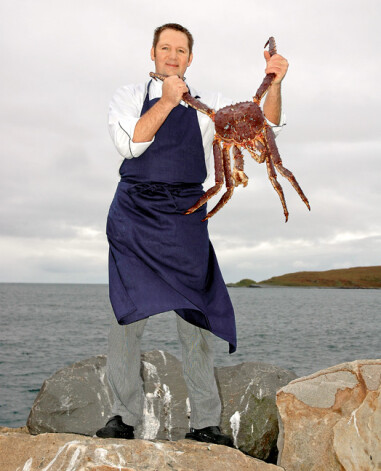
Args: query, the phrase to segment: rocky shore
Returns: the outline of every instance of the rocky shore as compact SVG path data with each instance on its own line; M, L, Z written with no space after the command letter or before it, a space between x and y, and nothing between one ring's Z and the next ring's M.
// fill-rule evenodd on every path
M26 427L16 429L0 428L0 471L71 471L94 470L100 471L175 470L233 470L342 471L381 470L381 360L360 360L335 366L302 378L296 378L295 374L268 364L247 362L233 367L216 368L216 375L223 406L221 429L233 438L236 449L182 439L188 430L189 403L179 361L161 350L142 354L142 373L145 389L145 405L143 421L138 429L136 440L99 439L93 435L110 414L111 392L105 379L105 355L93 357L58 371L44 382L31 410Z

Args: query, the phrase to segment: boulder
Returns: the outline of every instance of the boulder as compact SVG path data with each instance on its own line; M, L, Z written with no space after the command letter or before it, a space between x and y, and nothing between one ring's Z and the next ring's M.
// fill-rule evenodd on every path
M199 471L203 470L214 471L226 470L249 471L281 471L282 468L245 455L239 451L228 447L184 440L175 442L163 441L100 439L71 434L53 434L49 433L32 436L28 434L0 430L0 471L29 471L48 470L93 471L138 471L142 470L151 471Z
M144 406L142 420L136 430L136 436L143 439L156 439L179 440L184 438L185 433L189 431L189 425L190 409L186 385L182 373L182 363L175 357L167 352L159 351L151 351L142 354L142 367L141 371L144 387Z
M97 429L103 426L110 414L113 400L111 390L106 379L106 355L100 355L80 361L59 370L49 378L45 380L34 402L26 424L30 433L34 434L54 432L69 433L76 433L94 436Z
M45 381L35 400L27 421L27 426L30 433L35 434L51 432L62 433L76 433L93 436L98 429L104 426L111 413L113 398L106 376L106 355L100 355L73 364L58 371ZM183 438L189 429L187 417L190 413L186 387L182 374L182 364L173 355L160 351L142 353L142 362L141 373L143 378L145 395L142 421L136 429L136 437L144 439L162 439L175 440Z
M221 429L232 437L236 446L247 453L260 459L275 462L278 425L275 398L276 391L296 377L293 372L262 363L246 362L236 366L216 368L216 377L219 388L222 406ZM63 433L76 433L93 436L98 428L102 427L111 414L112 394L106 379L106 356L103 355L84 360L62 369L46 380L36 398L27 421L27 426L31 434L37 434L50 432ZM162 351L142 353L142 375L144 382L145 401L142 421L136 429L136 437L144 439L181 440L189 430L190 409L186 386L183 378L181 362L171 355Z
M306 377L296 379L276 393L280 420L280 432L278 442L279 453L278 464L289 471L316 471L320 470L341 471L381 470L381 360L360 360L335 366Z
M216 368L216 377L222 403L221 427L224 432L231 435L236 446L242 451L262 460L276 463L277 454L278 420L275 400L276 396L276 391L297 377L294 373L269 364L252 362L247 362L234 366Z

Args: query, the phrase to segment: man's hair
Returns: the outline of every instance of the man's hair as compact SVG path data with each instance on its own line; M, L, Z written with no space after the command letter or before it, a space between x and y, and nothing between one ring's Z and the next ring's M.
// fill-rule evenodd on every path
M179 24L173 23L168 23L163 25L156 28L154 32L153 43L153 45L154 51L159 40L160 34L166 29L170 29L184 33L187 37L188 38L188 42L189 54L193 53L192 52L194 42L192 34L184 27Z

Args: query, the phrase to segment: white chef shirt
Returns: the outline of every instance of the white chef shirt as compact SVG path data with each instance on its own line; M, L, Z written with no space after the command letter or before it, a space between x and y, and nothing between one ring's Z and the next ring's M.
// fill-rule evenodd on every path
M140 118L141 112L146 95L149 81L145 83L125 86L118 89L111 100L109 108L109 131L112 139L118 151L123 157L128 159L140 156L154 142L155 135L151 141L137 143L132 140L136 124ZM204 150L207 171L209 176L210 171L211 151L215 130L213 121L203 113L197 112ZM205 93L201 95L191 87L189 87L191 95L200 97L200 101L217 111L219 109L229 105L234 104L232 100L225 98L219 93ZM162 81L158 80L152 80L149 91L149 100L162 97ZM285 122L285 117L282 113L280 124L278 126L268 121L277 136ZM180 104L184 106L189 106L181 100Z

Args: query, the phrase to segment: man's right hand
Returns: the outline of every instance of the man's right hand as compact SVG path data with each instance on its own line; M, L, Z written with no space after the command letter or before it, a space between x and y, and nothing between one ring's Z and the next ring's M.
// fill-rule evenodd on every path
M172 108L176 107L180 102L184 93L188 92L188 89L184 81L177 76L178 75L174 75L166 78L163 83L162 90L162 94L161 101L168 106Z
M148 111L141 116L135 127L133 138L133 142L147 142L152 140L157 131L161 126L169 114L180 102L184 93L188 91L188 89L184 81L175 75L166 78L163 83L162 96Z

